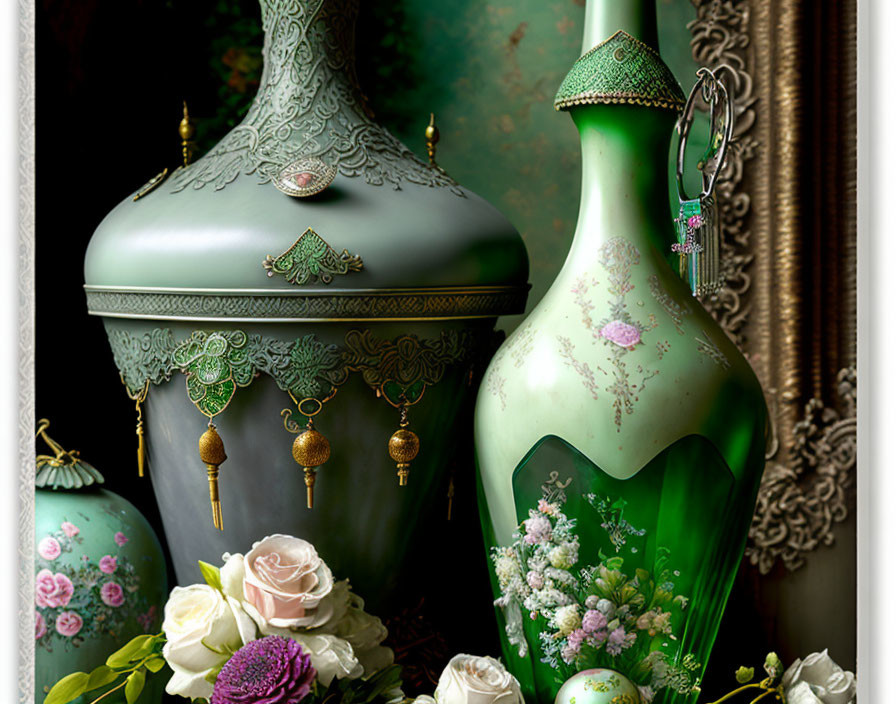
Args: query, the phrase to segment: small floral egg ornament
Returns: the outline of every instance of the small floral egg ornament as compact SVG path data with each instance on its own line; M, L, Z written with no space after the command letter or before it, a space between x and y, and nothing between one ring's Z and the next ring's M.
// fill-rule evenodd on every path
M563 684L556 697L554 704L643 704L641 697L635 684L618 672L610 669L597 668L582 671L571 677Z

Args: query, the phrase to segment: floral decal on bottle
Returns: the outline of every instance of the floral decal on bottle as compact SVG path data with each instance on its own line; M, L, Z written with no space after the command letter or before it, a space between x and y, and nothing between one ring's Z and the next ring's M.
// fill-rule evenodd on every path
M652 569L628 566L620 555L608 556L598 551L596 564L580 564L580 540L576 530L576 519L566 517L560 502L541 499L516 531L510 546L493 548L491 558L501 594L494 604L505 611L508 641L518 647L522 658L530 647L523 624L524 618L534 624L542 661L555 669L563 680L581 671L596 668L609 668L622 673L637 685L643 702L650 703L661 690L668 689L683 695L698 691L700 665L690 653L679 658L677 637L683 625L689 598L676 592L675 583L680 574L669 567L670 550L657 546ZM585 499L601 515L601 525L618 551L628 535L644 536L647 531L637 528L623 518L625 503L617 498L586 495Z
M598 399L599 386L597 372L611 378L606 390L614 397L613 403L617 432L621 431L623 416L633 413L635 405L648 380L658 374L660 370L647 368L642 364L630 363L626 356L643 344L642 336L659 325L654 315L648 315L646 320L637 320L629 311L627 296L636 288L631 281L631 269L640 263L640 251L631 243L619 237L608 240L600 249L599 260L608 278L608 290L612 296L608 316L596 322L591 315L596 306L589 295L590 287L599 285L599 280L582 276L571 290L582 313L583 324L591 332L594 344L600 343L609 347L611 370L596 366L593 370L589 364L577 359L572 341L568 337L559 336L560 352L567 364L577 372L593 398Z
M119 637L129 620L136 620L147 633L157 626L157 611L140 592L140 580L132 563L118 552L129 542L127 536L122 530L108 535L109 552L94 563L87 555L81 555L77 565L65 564L60 558L77 552L84 541L79 526L64 520L58 530L41 538L37 546L35 589L35 643L49 652L59 643L65 650L82 645L87 640L102 637Z

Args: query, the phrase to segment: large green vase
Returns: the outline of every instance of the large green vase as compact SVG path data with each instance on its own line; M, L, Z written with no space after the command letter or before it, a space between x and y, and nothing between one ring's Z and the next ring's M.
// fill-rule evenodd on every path
M591 0L587 7L584 53L562 84L554 105L570 112L581 136L583 175L580 211L574 240L564 266L545 297L500 349L487 370L477 401L475 427L481 513L506 661L530 701L551 702L565 680L584 668L614 669L639 686L641 699L655 703L693 702L743 550L764 463L767 413L762 392L751 367L670 265L674 231L668 200L669 141L684 95L658 53L654 0Z
M50 439L54 454L37 457L35 509L35 703L43 702L49 689L61 678L75 671L89 672L105 663L107 657L137 635L160 632L167 591L166 566L161 546L146 518L125 498L101 488L103 475L72 452L66 452ZM154 704L161 701L164 678L150 683L139 701ZM103 699L111 704L125 703L124 690L119 690ZM87 704L101 691L77 699L76 704ZM42 435L50 423L42 421Z
M131 396L143 400L147 479L155 491L179 584L199 581L198 560L218 563L223 552L244 551L269 534L288 533L312 541L335 574L350 580L372 611L386 618L420 603L428 582L419 575L437 571L463 526L447 520L454 467L470 467L469 444L456 441L471 436L473 389L494 346L494 323L498 315L522 311L526 297L527 257L519 233L493 206L458 184L437 165L421 160L375 121L356 79L354 37L359 0L260 0L265 63L258 93L244 120L205 155L127 196L99 225L86 253L85 274L89 312L103 317L116 365ZM217 476L223 530L213 524L207 468L196 447L212 419L228 456ZM313 416L314 429L330 442L327 454L293 446L307 426L306 413ZM420 150L430 115L420 115ZM313 481L313 508L307 506L308 481ZM313 477L298 460L317 464ZM471 487L455 500L473 497Z

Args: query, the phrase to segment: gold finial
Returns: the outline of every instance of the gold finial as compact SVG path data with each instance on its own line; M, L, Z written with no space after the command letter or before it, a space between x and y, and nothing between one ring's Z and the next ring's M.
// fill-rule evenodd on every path
M199 453L201 461L207 466L210 499L212 508L213 521L215 528L223 531L223 525L221 505L218 488L218 479L219 467L227 458L222 440L217 432L214 424L209 422L208 428L199 439Z
M294 460L303 468L306 490L307 508L313 508L313 492L316 479L316 469L327 462L330 456L330 444L326 437L314 429L313 420L309 417L306 430L297 436L294 441L292 451Z
M439 140L440 136L439 130L435 123L434 117L434 113L431 113L429 123L425 131L426 148L428 153L429 161L432 166L436 166L436 146Z
M188 166L192 160L195 148L195 143L191 140L195 134L195 127L189 115L188 109L186 101L183 101L183 117L179 126L179 132L182 142L183 166Z

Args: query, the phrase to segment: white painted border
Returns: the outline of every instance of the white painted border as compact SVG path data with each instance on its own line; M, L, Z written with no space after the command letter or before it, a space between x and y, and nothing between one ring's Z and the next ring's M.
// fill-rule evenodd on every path
M18 238L9 235L5 256L0 257L0 281L5 282L6 290L0 299L0 344L2 364L0 375L10 387L16 378L19 393L0 393L0 446L11 449L18 446L17 460L9 463L9 470L0 472L0 515L16 518L16 528L7 532L11 541L17 538L17 550L0 564L18 566L18 591L3 592L1 598L4 608L18 597L18 647L13 643L12 628L6 628L13 651L0 653L0 679L3 689L16 686L19 704L31 704L34 700L34 603L33 599L34 523L34 274L33 268L35 223L34 104L35 57L34 0L3 3L5 16L0 21L5 38L2 44L12 53L17 49L18 56L11 55L2 63L6 75L1 84L18 93L8 104L11 109L18 102L18 121L9 120L17 128L18 150L11 148L2 152L13 157L6 164L12 167L12 183L0 186L3 195L12 195L17 176L18 194L18 222L12 198L4 211L12 221L7 231L10 235L18 229ZM11 129L3 132L4 138L14 139L15 132ZM12 118L17 112L13 109L6 113ZM12 613L12 609L3 608L3 613Z
M896 460L894 453L896 435L896 367L893 362L896 342L893 303L896 299L896 213L893 206L896 189L896 132L892 120L896 106L892 84L893 67L896 63L896 3L891 0L859 0L858 52L859 64L858 277L858 430L859 452L858 491L858 701L862 704L883 704L895 700L896 682L893 665L896 654L896 596L893 588L896 583Z

